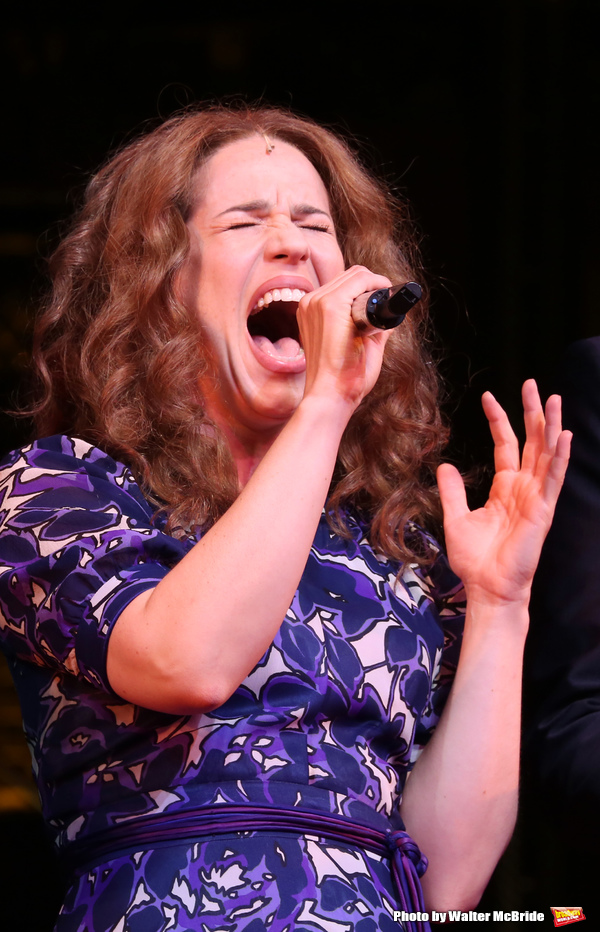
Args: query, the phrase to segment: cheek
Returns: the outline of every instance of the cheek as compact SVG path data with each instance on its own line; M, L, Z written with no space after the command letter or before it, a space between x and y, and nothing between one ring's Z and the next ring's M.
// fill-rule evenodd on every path
M218 316L224 320L233 313L238 304L245 280L244 271L245 265L242 257L233 263L231 250L205 250L202 255L202 264L197 260L196 269L198 277L198 294L202 299L205 310Z
M244 339L240 332L241 326L237 315L232 309L232 299L222 294L218 300L209 300L205 291L206 300L202 300L198 312L198 316L205 343L214 360L226 360L236 355Z
M338 275L345 271L346 265L341 250L338 248L328 256L326 261L324 264L324 269L326 276L326 281L330 281Z
M330 267L335 268L335 274L339 274L340 272L345 270L347 266L339 241L335 239L331 246L328 256Z
M200 285L201 257L199 245L190 236L190 249L182 267L178 273L174 285L174 291L176 299L192 312L197 313Z

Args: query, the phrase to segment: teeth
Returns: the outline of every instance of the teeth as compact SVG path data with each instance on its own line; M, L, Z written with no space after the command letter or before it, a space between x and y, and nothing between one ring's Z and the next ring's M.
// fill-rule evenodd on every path
M306 293L304 290L296 288L292 289L285 287L281 289L275 289L266 292L263 296L259 298L254 309L252 310L252 314L256 313L264 307L269 305L274 302L299 302Z

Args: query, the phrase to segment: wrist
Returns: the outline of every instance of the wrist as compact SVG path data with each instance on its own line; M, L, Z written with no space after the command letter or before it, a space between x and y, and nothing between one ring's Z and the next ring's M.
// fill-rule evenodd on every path
M513 589L510 594L463 582L468 605L477 605L486 610L492 609L501 611L505 609L511 611L528 610L531 594L531 586L527 586Z
M529 626L529 597L505 599L489 593L480 591L470 592L467 588L467 624L472 629L480 629L488 635L499 631L503 637L509 636L516 636L518 640L524 640Z
M351 417L356 409L357 405L338 395L328 396L317 394L306 394L301 401L294 415L293 420L311 421L316 425L323 426L334 435L338 434L340 439Z

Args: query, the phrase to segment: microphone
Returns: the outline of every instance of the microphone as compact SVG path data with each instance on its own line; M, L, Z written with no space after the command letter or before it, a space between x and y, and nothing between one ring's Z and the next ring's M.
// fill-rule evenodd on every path
M351 314L356 327L364 335L368 335L380 330L389 330L401 324L408 312L422 298L422 288L417 282L409 282L403 285L399 284L372 292L366 292L358 296L352 303Z

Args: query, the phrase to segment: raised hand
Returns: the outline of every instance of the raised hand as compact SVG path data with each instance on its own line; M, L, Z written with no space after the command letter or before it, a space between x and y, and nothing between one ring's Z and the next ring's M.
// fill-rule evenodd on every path
M550 396L543 410L535 380L524 382L522 393L526 434L526 441L521 458L518 442L504 410L489 392L483 395L482 402L495 445L495 473L488 500L483 508L469 511L463 481L455 467L445 463L438 469L438 483L444 511L444 522L448 555L452 568L463 581L470 599L495 603L527 602L533 577L544 539L550 526L569 458L571 433L562 429L560 396Z

